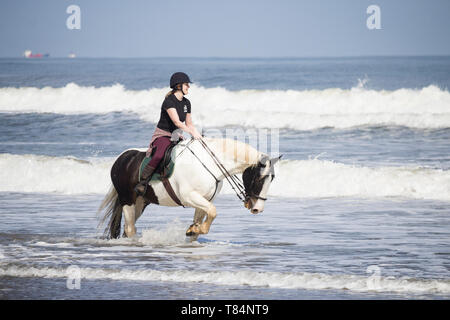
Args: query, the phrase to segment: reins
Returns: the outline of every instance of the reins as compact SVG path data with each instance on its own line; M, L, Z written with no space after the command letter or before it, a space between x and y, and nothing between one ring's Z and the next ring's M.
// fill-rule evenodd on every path
M217 191L220 181L209 169L198 157L189 147L189 142L186 146L186 147L199 161L203 166L211 175L215 180L216 184L216 187L213 196L209 199L211 200L213 199ZM194 141L194 139L190 140L193 141Z
M230 185L235 192L237 196L240 200L244 202L247 197L246 192L245 194L245 189L242 185L242 184L239 180L235 175L231 175L225 167L220 161L214 153L208 146L204 141L203 139L200 139L200 142L204 148L211 157L219 169L227 180Z
M216 165L224 176L237 196L241 201L245 202L248 197L245 191L245 189L242 183L236 175L231 175L229 172L213 152L201 138L199 140L202 146L211 157ZM188 149L197 159L202 165L212 176L215 180L216 184L216 189L212 198L213 198L217 191L217 188L220 181L203 162L193 151L189 146L196 139L191 139L186 145L184 149L176 156L178 157L183 153L185 149Z

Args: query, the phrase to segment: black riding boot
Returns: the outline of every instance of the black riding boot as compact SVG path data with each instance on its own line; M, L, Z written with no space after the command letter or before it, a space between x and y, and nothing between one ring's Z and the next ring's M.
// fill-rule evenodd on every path
M155 168L152 167L148 165L144 168L142 175L142 180L136 185L135 189L134 189L138 196L143 195L146 193L148 184L150 180L155 169Z

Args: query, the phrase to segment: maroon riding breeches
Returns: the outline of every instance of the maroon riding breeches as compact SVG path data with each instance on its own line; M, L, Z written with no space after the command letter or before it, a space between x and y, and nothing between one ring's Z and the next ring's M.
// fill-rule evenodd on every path
M152 147L157 149L153 152L153 155L148 165L154 168L156 168L161 161L164 157L165 152L170 145L171 143L170 137L166 136L162 136L153 141Z

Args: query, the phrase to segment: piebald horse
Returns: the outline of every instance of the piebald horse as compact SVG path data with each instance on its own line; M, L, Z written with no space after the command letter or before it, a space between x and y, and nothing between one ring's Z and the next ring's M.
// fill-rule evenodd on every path
M263 211L269 186L274 177L274 165L279 158L270 159L268 155L259 151L245 143L231 139L203 138L203 140L180 141L174 148L171 159L175 162L174 170L169 181L176 195L184 207L190 207L195 208L193 223L186 231L186 235L195 241L200 234L207 234L217 214L216 209L212 202L221 189L226 176L207 151L203 143L207 145L230 175L242 173L242 178L245 190L244 206L249 209L251 213L256 214ZM136 233L136 222L143 212L147 205L151 203L164 206L179 206L168 193L160 180L151 180L144 196L137 196L133 188L138 182L139 167L145 156L146 149L128 149L120 154L111 168L111 174L112 186L99 208L99 212L104 211L104 215L100 223L110 219L105 230L105 235L110 238L116 238L120 237L122 214L125 219L123 237L133 237Z

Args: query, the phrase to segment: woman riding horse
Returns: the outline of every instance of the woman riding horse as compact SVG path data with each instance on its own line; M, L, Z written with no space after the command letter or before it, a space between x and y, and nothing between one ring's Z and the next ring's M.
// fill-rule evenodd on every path
M142 172L142 180L136 185L135 190L138 195L143 195L155 169L163 158L166 150L171 145L171 138L172 134L175 130L180 129L191 134L194 139L200 139L201 135L197 130L192 122L191 111L191 102L184 96L188 94L190 79L188 75L182 72L175 72L170 79L170 88L172 89L166 96L161 108L160 118L150 143L146 156L149 157L153 153L152 158Z
M184 97L188 92L190 80L186 73L176 72L170 79L171 90L167 95L162 105L160 118L148 149L133 148L123 151L115 160L110 172L112 185L99 209L99 213L105 211L100 225L109 220L104 234L111 239L120 237L122 214L124 218L124 236L131 237L136 235L136 222L150 203L165 206L181 206L195 208L193 223L185 232L193 241L201 234L207 234L217 213L216 207L212 202L221 189L223 180L228 180L238 196L244 203L245 207L255 214L262 212L270 184L275 175L273 166L279 158L270 159L268 155L243 142L232 139L212 138L202 138L192 122L190 101ZM170 177L150 182L151 177L171 143L171 136L178 129L190 133L194 139L181 142L172 150L177 163ZM143 180L139 182L140 167L146 157L153 156L143 171ZM237 183L237 178L232 177L237 174L242 174L243 187Z

